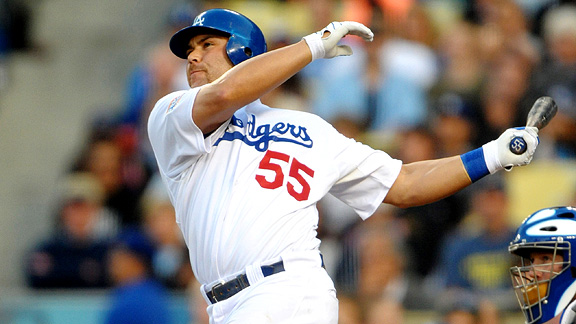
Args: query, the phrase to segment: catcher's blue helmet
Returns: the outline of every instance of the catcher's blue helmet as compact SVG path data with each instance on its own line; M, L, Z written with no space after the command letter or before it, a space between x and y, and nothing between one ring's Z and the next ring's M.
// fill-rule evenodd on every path
M509 251L522 257L521 264L510 268L515 292L526 319L526 323L544 323L563 312L576 294L576 253L571 253L571 247L576 244L576 207L555 207L542 209L532 214L521 224L517 230L516 236L509 246ZM531 258L531 252L541 251L553 254L548 263L540 264L533 264ZM534 275L537 273L548 273L548 275Z
M267 48L266 42L263 34L259 27L248 18L237 12L226 9L210 9L198 15L191 26L186 27L180 30L173 35L169 43L171 51L178 57L183 59L187 59L186 51L187 52L190 39L195 36L201 34L226 34L229 38L226 48L227 54L232 63L236 65L245 60L260 54L266 52Z

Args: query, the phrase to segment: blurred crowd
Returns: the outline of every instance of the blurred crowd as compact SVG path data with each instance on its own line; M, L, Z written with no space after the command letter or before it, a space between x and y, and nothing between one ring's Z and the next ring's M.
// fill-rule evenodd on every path
M461 154L498 137L507 128L525 125L527 113L538 96L553 96L560 110L549 126L540 132L540 146L534 159L572 162L576 157L576 5L560 0L270 0L257 9L251 1L189 1L176 5L167 20L164 36L152 42L148 51L126 79L125 103L114 116L94 116L82 150L63 174L59 202L55 209L52 235L34 245L26 259L27 283L34 289L116 288L115 298L121 302L135 295L151 305L147 310L167 307L153 298L171 290L192 291L195 314L201 317L203 300L197 296L198 289L189 264L186 246L175 221L174 210L159 178L145 130L147 116L156 101L169 92L186 88L185 62L172 55L166 43L175 31L190 24L197 13L212 7L228 7L244 13L262 24L269 50L298 41L303 35L283 21L306 11L306 32L319 30L335 19L361 21L375 32L375 41L366 44L350 36L344 40L354 49L354 56L316 61L261 100L272 107L309 111L322 116L344 134L383 150L406 163ZM438 312L437 324L502 323L502 314L518 310L507 270L513 261L506 250L516 224L511 224L507 173L490 176L453 196L425 206L402 209L384 205L365 222L341 202L328 194L319 204L320 220L318 231L327 269L339 289L341 324L373 324L402 323L406 309L430 309ZM0 85L3 55L9 52L7 20L0 19ZM109 315L123 316L119 308ZM2 0L0 5L8 6L12 1ZM154 313L163 323L161 312Z

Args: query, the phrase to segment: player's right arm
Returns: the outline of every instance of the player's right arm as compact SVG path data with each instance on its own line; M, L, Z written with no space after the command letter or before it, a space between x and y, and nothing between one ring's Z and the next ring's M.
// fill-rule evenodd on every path
M373 33L362 24L354 22L334 22L321 31L307 36L297 43L262 54L245 61L231 68L214 81L202 87L196 98L192 115L194 122L205 134L214 130L231 117L235 111L259 98L280 85L315 59L324 58L330 58L342 55L352 55L352 50L347 46L337 44L346 35L357 35L368 41L373 40Z

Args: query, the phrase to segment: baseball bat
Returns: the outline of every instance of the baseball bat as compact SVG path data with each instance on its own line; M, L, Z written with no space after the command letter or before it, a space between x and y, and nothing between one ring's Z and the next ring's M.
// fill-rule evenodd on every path
M527 117L527 127L537 127L539 130L545 127L556 114L558 109L556 104L552 98L547 96L539 97L530 110ZM525 140L521 137L514 137L510 142L509 147L511 152L515 154L520 155L526 151L527 147Z

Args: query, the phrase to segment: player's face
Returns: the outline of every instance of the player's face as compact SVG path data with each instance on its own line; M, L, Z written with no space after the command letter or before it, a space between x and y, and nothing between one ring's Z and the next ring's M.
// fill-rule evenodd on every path
M563 257L560 255L556 255L552 252L539 251L530 253L529 259L532 265L534 270L529 272L526 276L532 279L538 279L538 281L546 280L551 278L555 273L559 273L562 269L563 265L562 266Z
M563 262L563 256L555 253L549 250L531 251L524 259L522 267L513 267L512 276L514 288L518 298L525 306L532 306L542 301L548 294L549 290L550 280L556 275L560 273L565 265Z
M187 76L190 87L194 88L214 81L227 71L233 66L226 53L226 45L228 41L228 37L215 35L197 35L190 40L189 44L189 48L187 52Z

